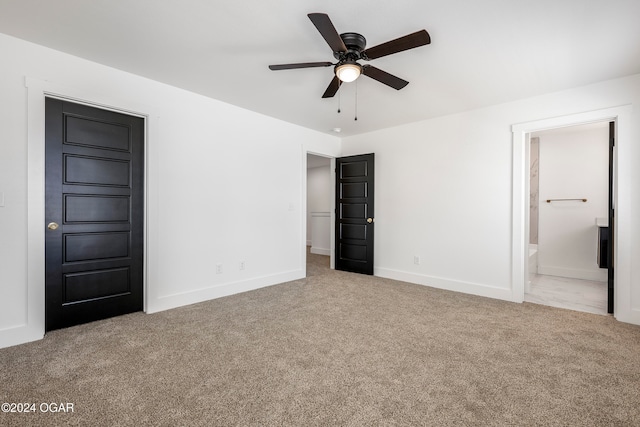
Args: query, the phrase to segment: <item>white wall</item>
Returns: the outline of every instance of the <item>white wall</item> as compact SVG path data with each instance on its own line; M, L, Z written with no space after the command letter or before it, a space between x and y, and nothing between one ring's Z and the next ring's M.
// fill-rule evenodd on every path
M0 127L2 134L0 149L0 193L4 193L5 206L0 208L0 347L41 338L44 330L44 244L43 121L45 92L147 115L147 189L146 306L148 313L303 277L305 272L306 151L333 156L340 154L340 139L309 130L130 74L12 38L0 34L0 55L4 59L0 70ZM215 274L213 265L223 264L223 274ZM238 270L239 261L245 261L245 271Z
M159 83L6 36L0 34L0 95L0 193L4 193L5 206L0 208L0 347L40 338L43 332L44 192L42 166L43 90L148 115L147 170L147 311L152 312L304 276L306 179L305 158L307 152L336 156L376 152L376 274L432 286L517 301L513 285L512 184L514 168L511 125L629 104L640 104L640 75L420 122L343 139L341 154L340 140ZM640 227L630 213L640 212L640 156L640 110L636 107L619 132L619 224L617 285L622 289L615 317L621 320L640 324ZM213 275L213 264L223 263L224 274ZM244 272L236 269L240 259L247 263ZM422 264L413 265L413 255L420 255ZM30 87L25 89L25 76L30 78Z
M309 168L307 172L307 245L311 245L311 216L312 212L330 212L332 204L331 195L331 188L333 184L329 165L325 166Z
M581 279L607 281L607 270L599 268L597 262L597 234L596 217L608 217L608 180L609 160L608 123L604 122L596 125L573 126L558 130L533 134L539 137L539 182L540 186L539 211L538 273ZM555 201L547 204L546 199L581 198L587 199L586 203L579 201Z
M513 256L513 215L514 148L511 127L516 124L631 104L640 104L640 74L628 77L537 97L424 121L343 139L343 155L376 152L376 211L375 274L442 288L522 302L523 289L518 290L514 284L521 279L513 276L512 268L516 261ZM616 318L640 324L640 229L629 213L638 211L640 199L640 169L633 166L640 163L640 112L636 107L621 130L619 172L622 179L619 184L621 214L619 228L622 237L617 261L621 267L616 282L621 292L619 300L628 300L627 306L617 305ZM414 255L420 256L421 265L413 264Z

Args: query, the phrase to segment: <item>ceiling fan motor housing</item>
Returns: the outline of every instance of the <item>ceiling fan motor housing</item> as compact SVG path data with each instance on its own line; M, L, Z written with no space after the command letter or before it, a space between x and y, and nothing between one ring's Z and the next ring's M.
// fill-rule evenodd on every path
M334 57L341 62L350 60L352 61L356 61L360 59L366 59L363 53L366 46L366 41L365 37L357 33L348 32L339 35L347 48L347 52L334 52Z

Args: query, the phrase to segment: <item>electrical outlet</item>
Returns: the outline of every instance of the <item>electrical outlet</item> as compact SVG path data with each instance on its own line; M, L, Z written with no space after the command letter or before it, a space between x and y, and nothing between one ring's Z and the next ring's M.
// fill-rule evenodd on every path
M245 268L245 263L244 261L240 261L239 266L239 270L244 270Z
M417 255L415 255L414 258L414 264L416 265L420 265L420 257Z
M222 265L223 264L216 264L216 274L221 274L223 272Z

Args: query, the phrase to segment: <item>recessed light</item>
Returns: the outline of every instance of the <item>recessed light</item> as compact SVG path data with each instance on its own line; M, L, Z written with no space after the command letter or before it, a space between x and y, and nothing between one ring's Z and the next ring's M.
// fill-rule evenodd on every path
M331 129L334 131L332 132L340 133L342 129L338 127Z

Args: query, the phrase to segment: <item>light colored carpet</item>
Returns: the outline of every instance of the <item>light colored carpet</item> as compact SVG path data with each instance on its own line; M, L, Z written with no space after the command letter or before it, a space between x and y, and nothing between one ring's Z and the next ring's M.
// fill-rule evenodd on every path
M608 317L530 304L515 304L379 278L328 270L328 257L309 255L309 278L151 315L138 313L48 333L42 341L0 350L0 402L73 402L74 413L0 413L0 425L85 425L98 426L139 425L240 426L253 425L329 426L412 425L438 426L459 425L489 425L640 426L640 327L617 322Z

